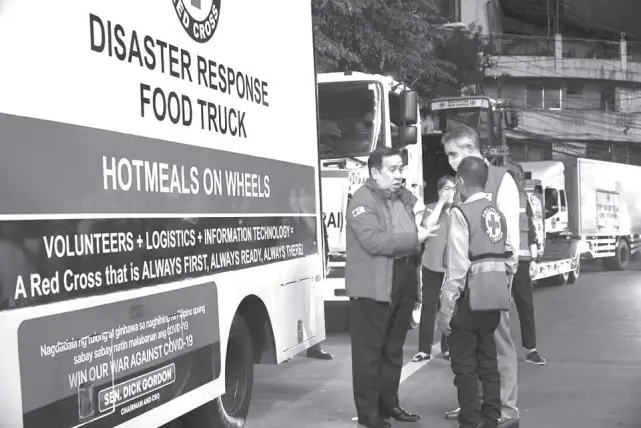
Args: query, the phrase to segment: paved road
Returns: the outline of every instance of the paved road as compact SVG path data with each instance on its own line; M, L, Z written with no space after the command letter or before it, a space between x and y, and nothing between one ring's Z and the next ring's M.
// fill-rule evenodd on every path
M631 270L623 272L584 271L577 284L558 287L536 288L535 295L539 348L549 362L545 368L523 362L523 351L519 349L520 357L519 374L521 417L521 427L542 428L641 428L641 263ZM253 401L246 428L356 428L351 390L350 341L344 332L329 336L323 346L337 357L334 361L317 361L299 357L281 366L257 366ZM401 387L401 398L403 406L423 415L423 420L416 424L398 423L394 425L409 428L452 428L458 425L441 418L444 412L455 405L455 394L450 367L446 361L438 358L419 368L409 361L403 370L407 376ZM406 360L416 351L416 331L411 331L405 348ZM516 342L520 345L520 335L516 312L512 310L512 332Z

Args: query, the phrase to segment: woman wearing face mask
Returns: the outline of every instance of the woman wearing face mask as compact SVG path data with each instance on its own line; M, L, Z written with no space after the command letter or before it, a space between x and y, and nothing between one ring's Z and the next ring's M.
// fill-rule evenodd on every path
M432 227L438 224L439 228L435 233L437 235L426 240L422 261L422 303L419 330L419 352L413 357L412 362L426 361L430 359L434 333L434 327L437 307L441 287L445 270L443 265L446 243L449 212L452 205L455 191L455 185L453 176L446 175L440 178L437 183L439 198L438 202L427 205L422 222L423 227ZM440 340L444 358L449 359L449 353L444 335Z

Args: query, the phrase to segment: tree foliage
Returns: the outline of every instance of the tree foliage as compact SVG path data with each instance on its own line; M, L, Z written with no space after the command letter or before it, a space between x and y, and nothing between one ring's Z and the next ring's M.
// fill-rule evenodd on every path
M477 54L469 55L477 47L475 38L463 40L466 34L440 28L445 19L440 16L436 0L312 0L318 72L350 70L391 75L397 79L414 86L422 96L428 97L438 90L450 91L462 86L467 78L477 78L469 71L475 66L471 63L478 60ZM464 46L460 52L451 52L460 45Z

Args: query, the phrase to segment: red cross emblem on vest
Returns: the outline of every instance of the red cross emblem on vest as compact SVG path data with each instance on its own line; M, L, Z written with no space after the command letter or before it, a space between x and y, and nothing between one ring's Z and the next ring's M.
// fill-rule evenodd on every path
M501 215L494 207L490 206L484 209L482 215L485 232L491 242L495 244L499 242L503 239L504 234L503 227L501 221Z

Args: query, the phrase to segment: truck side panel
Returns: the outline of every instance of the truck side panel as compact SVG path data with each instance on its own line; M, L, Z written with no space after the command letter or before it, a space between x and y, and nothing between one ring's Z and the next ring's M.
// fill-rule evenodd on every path
M627 236L641 233L641 207L638 203L641 199L641 187L638 180L641 176L641 167L632 165L621 164L585 159L577 159L580 202L580 236Z

